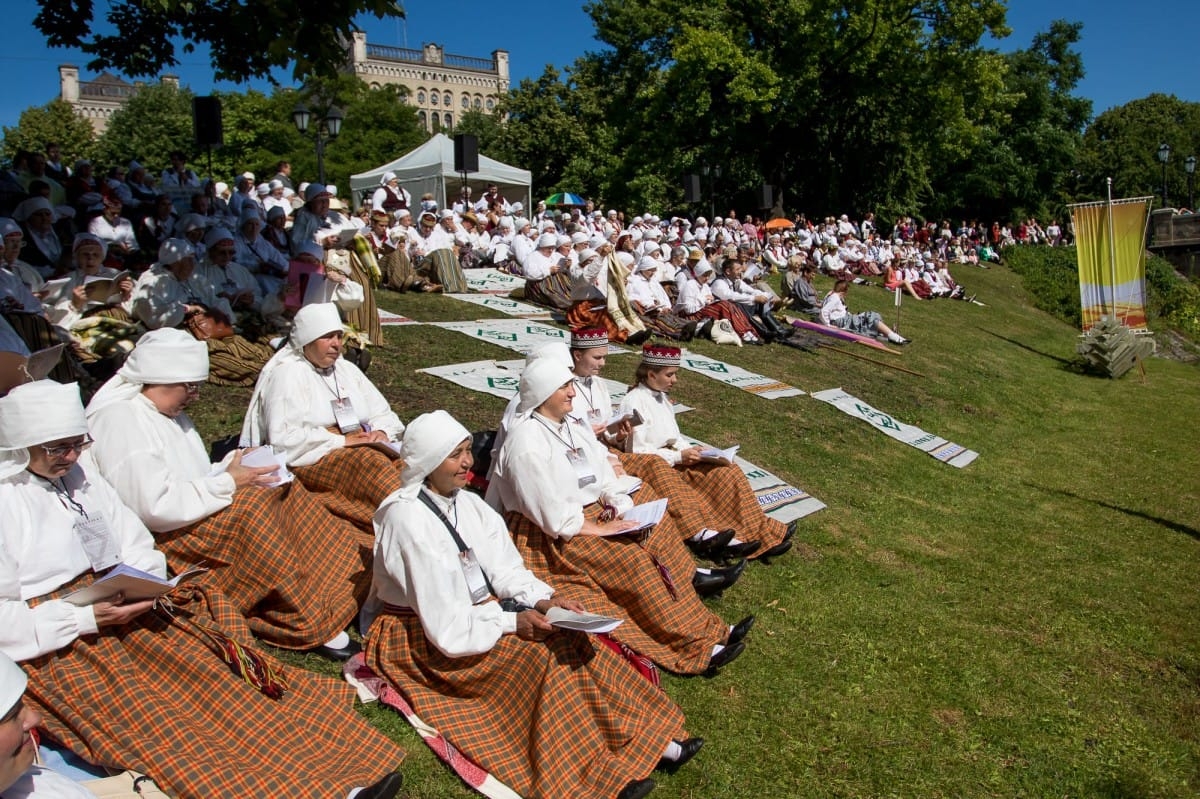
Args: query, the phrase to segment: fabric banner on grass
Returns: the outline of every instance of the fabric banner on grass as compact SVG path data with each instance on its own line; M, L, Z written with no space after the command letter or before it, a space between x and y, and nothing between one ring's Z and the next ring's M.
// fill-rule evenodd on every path
M916 448L947 464L960 468L967 466L978 457L978 453L962 446L897 420L838 388L813 393L811 397L832 405L848 415L862 420L874 426L886 435Z
M780 478L766 470L736 455L734 461L746 476L762 510L774 519L785 524L792 521L812 514L827 507L824 503L810 495L802 489L787 484ZM690 445L697 445L707 448L711 446L702 441L685 435Z
M507 400L516 394L519 388L519 378L524 366L524 359L504 361L486 360L424 368L416 371L444 379L469 389L493 395ZM620 402L627 390L626 386L616 381L603 379L613 397L614 405ZM675 403L673 408L676 414L683 413L694 409L681 403Z
M421 323L408 317L379 308L377 311L382 326L391 326L414 325Z
M1104 316L1114 316L1130 329L1146 329L1145 294L1145 231L1150 198L1120 199L1109 203L1090 203L1070 206L1075 228L1083 330L1088 330Z
M509 316L533 319L553 319L552 313L548 309L500 296L489 294L446 294L449 298L496 310Z
M569 345L570 334L567 330L531 320L513 319L489 319L483 320L456 322L437 322L433 325L458 332L476 339L509 349L524 355L548 343L558 341ZM609 344L608 354L628 353L630 350Z
M684 350L681 364L683 368L703 374L710 378L767 399L775 399L802 395L806 392L781 382L746 370L740 367Z
M607 378L601 378L609 392L614 411L624 398L629 389L627 384ZM519 375L525 365L523 360L496 361L497 366L513 371ZM679 414L695 409L675 400L671 400L674 413Z
M515 289L524 287L525 282L524 278L489 268L463 270L469 290L482 293L507 295Z
M519 795L493 775L466 757L436 729L419 717L404 697L395 687L367 667L364 653L358 653L343 665L343 677L357 692L359 699L365 704L377 701L401 714L420 736L427 746L469 786L480 794L491 799L522 799Z

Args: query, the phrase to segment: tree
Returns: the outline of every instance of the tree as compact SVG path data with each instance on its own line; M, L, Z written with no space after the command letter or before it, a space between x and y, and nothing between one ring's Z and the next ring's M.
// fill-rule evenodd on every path
M1106 195L1105 178L1113 177L1113 194L1118 197L1161 195L1162 166L1156 157L1160 144L1165 142L1171 146L1171 160L1167 167L1168 198L1176 206L1186 203L1186 175L1183 170L1184 159L1189 155L1200 155L1200 103L1184 101L1174 96L1155 93L1108 110L1096 117L1084 134L1077 161L1077 186L1079 199L1101 199Z
M169 166L169 153L176 149L191 150L194 140L191 101L193 92L168 84L157 84L140 87L127 104L113 114L96 147L96 161L102 168L125 164L135 159L153 173Z
M293 64L293 76L302 80L312 75L332 76L345 61L344 43L355 29L352 21L360 14L370 14L379 19L404 17L404 11L398 0L259 0L250 3L233 0L154 0L112 0L103 19L97 19L92 0L38 0L41 9L34 24L52 47L76 47L93 57L87 67L94 71L112 69L130 76L152 76L178 65L177 47L187 54L206 46L217 78L241 82Z
M44 152L47 143L55 142L59 144L63 162L69 166L77 159L92 157L95 144L94 130L88 121L76 115L70 105L60 100L55 100L45 105L28 108L20 114L16 127L3 127L3 142L0 146L0 157L9 160L22 150Z

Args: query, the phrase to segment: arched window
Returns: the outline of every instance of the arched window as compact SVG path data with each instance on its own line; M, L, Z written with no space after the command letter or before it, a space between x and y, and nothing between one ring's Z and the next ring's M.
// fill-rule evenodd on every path
M462 108L465 110L470 108L470 98L466 93L462 97L461 102Z
M436 91L430 92L430 104L435 106L439 104L439 95Z
M448 129L453 128L453 117L451 113L444 113L444 127Z
M476 95L473 101L473 107L477 110L482 109L482 100L480 96Z
M417 101L419 105L424 105L426 101L426 94L423 89L419 89L417 93Z
M448 91L444 95L444 106L451 107L453 103L452 96Z
M422 110L418 112L418 119L420 126L424 129L428 129L428 126L426 112Z
M493 98L489 97L486 101L486 109L489 111L493 111L495 104Z

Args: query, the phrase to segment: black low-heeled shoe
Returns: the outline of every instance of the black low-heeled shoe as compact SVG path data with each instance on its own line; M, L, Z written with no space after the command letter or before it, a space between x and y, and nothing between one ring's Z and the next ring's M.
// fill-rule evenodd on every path
M643 799L647 796L655 789L656 785L655 780L648 778L632 781L618 794L617 799Z
M694 737L681 741L675 741L681 747L681 755L672 761L666 758L661 759L655 769L670 773L674 773L694 757L700 751L704 744L704 738Z
M692 585L697 595L702 598L708 598L720 593L726 586L726 578L721 574L715 573L704 573L698 571L694 573L692 580Z
M720 554L735 536L735 531L730 528L703 540L697 541L688 539L686 543L693 553L699 557L711 559L715 555Z
M391 772L371 786L364 789L357 794L356 799L394 799L399 792L403 782L403 775L399 772Z
M734 644L724 646L721 651L712 657L706 673L711 676L734 660L744 652L746 645L744 641L740 641Z
M737 558L750 556L761 548L761 542L747 541L736 544L730 544L716 554L720 560L728 561Z
M754 625L756 619L754 614L746 617L733 626L727 639L726 646L734 645L743 641L746 637Z
M363 650L358 642L351 639L345 647L337 648L325 645L314 648L312 652L328 659L340 662L346 661Z

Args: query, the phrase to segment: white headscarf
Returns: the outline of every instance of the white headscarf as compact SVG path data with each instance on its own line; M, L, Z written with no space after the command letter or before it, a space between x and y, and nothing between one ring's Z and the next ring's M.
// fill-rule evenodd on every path
M5 396L0 399L0 479L7 479L23 471L29 464L28 447L52 441L83 436L88 430L78 384L63 384L49 380L41 380L16 386Z
M425 478L441 464L463 440L470 438L471 433L445 410L437 410L419 416L407 426L400 454L405 466L401 476L402 486L394 496L406 499L415 499Z
M522 398L519 392L510 399L502 416L492 448L492 465L489 471L489 478L496 465L498 453L508 434L517 422L529 416L527 412L522 416L520 410ZM544 345L526 355L524 372L533 364L543 360L561 364L570 372L573 368L573 361L567 344L562 341L555 341Z
M517 411L519 415L526 415L532 412L549 398L554 392L573 379L571 368L556 358L541 358L527 365L521 376L519 392L520 399Z
M22 668L18 665L6 654L0 653L0 714L4 714L13 709L24 693L27 685L27 677Z
M89 418L102 408L115 402L131 399L140 393L145 384L202 383L208 379L209 365L207 346L184 331L172 328L161 328L144 334L117 373L102 386L87 406L87 414Z

